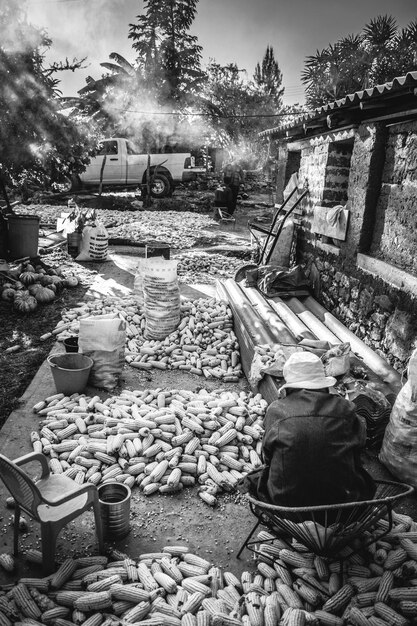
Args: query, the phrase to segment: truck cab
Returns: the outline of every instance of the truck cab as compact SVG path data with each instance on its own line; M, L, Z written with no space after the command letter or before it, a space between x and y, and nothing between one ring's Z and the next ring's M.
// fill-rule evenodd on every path
M137 186L146 184L146 175L148 163L148 153L140 150L133 142L124 138L111 138L103 141L96 155L91 160L85 171L79 175L79 182L85 186L92 186L99 185L101 181L104 186ZM171 195L176 185L181 182L186 182L193 179L197 175L193 171L194 160L190 153L152 153L150 157L151 192L154 197L165 197Z

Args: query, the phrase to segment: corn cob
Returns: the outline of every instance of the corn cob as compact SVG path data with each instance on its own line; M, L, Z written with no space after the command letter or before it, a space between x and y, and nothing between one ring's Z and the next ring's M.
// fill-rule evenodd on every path
M357 594L355 597L355 602L360 608L373 606L375 602L377 593L376 591L372 591L370 592L366 592Z
M55 589L59 589L63 584L69 580L77 568L77 562L71 558L67 558L64 562L58 569L51 578L50 585Z
M307 602L312 606L316 606L320 603L321 599L319 592L306 585L302 579L297 579L293 584L293 588L300 598L306 602Z
M100 613L95 613L92 615L83 622L83 626L101 626L101 624L103 620L103 615Z
M122 578L117 574L115 574L89 584L87 587L87 592L99 592L107 590L111 588L113 584L118 584L122 583Z
M205 574L209 570L211 566L210 562L205 559L202 558L188 552L187 553L183 555L183 561L188 564L198 567L205 570Z
M0 626L12 626L12 623L10 619L0 610Z
M300 598L294 589L293 590L290 586L283 583L278 583L276 587L278 592L283 598L288 607L293 608L303 608L303 604Z
M195 614L200 608L205 597L205 594L197 592L190 594L188 598L182 606L181 611L182 614L188 613Z
M4 595L0 597L0 609L1 613L5 615L9 619L14 622L18 620L19 618L18 610L16 604L12 598L12 596L10 599Z
M73 604L74 608L83 612L87 612L93 610L100 610L105 609L111 607L111 595L109 591L104 591L100 592L86 592L81 595L77 594L78 596L75 600Z
M80 597L80 593L77 591L65 590L61 590L63 591L58 591L55 597L56 603L60 605L72 608L74 607L74 602Z
M211 589L207 586L197 581L192 578L186 578L182 581L181 585L187 592L191 594L196 593L200 593L205 597L211 594Z
M283 583L288 585L291 586L293 581L292 577L288 569L285 565L283 561L279 560L277 560L273 562L273 566L274 568L277 572L279 577L282 581Z
M388 601L389 595L394 583L394 575L392 571L386 570L381 578L376 597L376 602L380 602L384 603Z
M391 626L405 626L407 623L407 619L395 611L384 603L380 602L376 602L374 606L376 614L384 620Z
M193 577L202 575L206 575L207 570L206 568L202 568L195 565L191 565L190 563L186 563L185 561L180 561L177 566L180 571L184 577Z
M215 612L211 617L211 622L212 626L242 626L242 621L224 614ZM253 626L256 626L255 622Z
M394 570L401 566L407 559L407 552L400 546L399 548L389 551L386 559L384 563L384 569L389 570Z
M149 592L134 585L127 585L115 584L110 588L111 597L115 600L128 601L132 603L137 603L149 600Z
M312 558L305 556L293 551L286 549L280 550L280 560L289 565L293 567L299 567L310 568L314 567L314 563Z
M13 589L13 598L17 606L23 614L26 617L37 620L41 615L41 611L40 609L30 594L28 589L25 584L19 583Z
M417 601L401 600L398 605L398 607L403 615L406 617L415 617L417 614Z
M333 596L325 602L322 608L325 612L337 614L342 612L346 607L349 602L355 594L355 591L351 584L346 584Z
M359 577L355 577L349 578L349 583L356 589L358 593L364 593L377 590L380 584L381 578L379 575L378 577L364 578Z
M389 592L389 600L396 602L404 600L405 601L417 601L417 586L415 587L410 587L392 588Z
M143 584L146 591L150 591L158 589L159 585L158 584L152 575L148 567L142 562L140 562L137 567L139 579L142 584Z
M160 571L155 571L157 572L152 572L154 578L157 583L161 587L168 593L172 594L176 593L177 589L177 584L173 578L167 574Z
M361 610L354 606L349 608L348 613L348 617L349 623L355 626L370 626L370 622Z
M0 555L0 565L4 570L8 572L12 572L15 568L15 560L14 558L11 554L3 553L1 554Z
M315 556L314 559L314 566L316 570L319 579L325 581L329 580L330 573L329 570L327 563L323 558L319 556Z
M260 600L260 595L254 592L249 592L245 597L245 605L247 614L248 614L251 626L263 626L263 609Z
M147 616L149 612L151 607L150 603L146 601L142 601L122 615L123 621L128 623L141 622L143 618Z
M67 618L70 614L70 609L66 607L61 606L57 606L42 613L41 618L43 623L54 623L56 619L63 618L63 619Z
M323 610L315 610L314 615L319 621L320 625L325 626L344 626L344 621L343 619Z
M278 574L276 570L272 567L262 562L258 562L257 567L257 568L261 575L267 578L272 578L274 579L278 577Z
M405 550L409 559L417 560L417 544L405 537L401 538L400 537L399 543L400 541L400 546Z

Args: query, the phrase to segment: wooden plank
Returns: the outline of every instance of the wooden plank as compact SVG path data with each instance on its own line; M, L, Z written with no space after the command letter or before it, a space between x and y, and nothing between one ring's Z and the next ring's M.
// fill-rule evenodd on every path
M348 224L349 211L346 208L341 210L338 220L334 226L328 223L327 218L328 214L331 208L329 207L314 206L314 215L311 229L313 233L319 234L343 241L346 239L346 235Z

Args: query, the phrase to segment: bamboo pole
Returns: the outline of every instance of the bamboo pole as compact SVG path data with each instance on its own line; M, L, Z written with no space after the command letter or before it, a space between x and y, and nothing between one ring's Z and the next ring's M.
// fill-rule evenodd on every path
M356 353L372 371L380 377L385 382L396 387L397 392L401 385L401 375L389 364L387 360L379 355L352 332L348 329L334 316L329 312L312 297L308 296L302 302L307 308L313 314L332 332L337 335L340 341L350 343L352 351Z
M282 320L289 330L296 338L299 342L304 339L317 340L316 336L287 305L280 297L275 297L267 300L268 302L273 309Z
M328 329L326 325L322 322L309 310L302 304L298 298L292 297L287 300L288 306L310 330L319 340L327 341L331 344L335 345L340 343L340 339L332 332Z
M248 297L254 308L258 313L262 319L264 319L276 336L276 342L284 344L292 344L296 345L298 343L295 335L291 332L287 326L277 314L270 304L262 295L258 290L252 287L246 288L239 285L243 292Z

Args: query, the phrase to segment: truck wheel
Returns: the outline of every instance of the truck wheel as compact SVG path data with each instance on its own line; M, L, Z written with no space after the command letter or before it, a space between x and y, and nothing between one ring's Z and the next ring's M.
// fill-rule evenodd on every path
M171 193L171 184L168 178L161 174L156 174L153 178L151 189L151 195L156 198L161 198L169 196Z
M81 181L77 175L70 176L63 176L57 181L53 183L52 187L59 192L65 193L67 192L76 191L80 190L81 186Z

